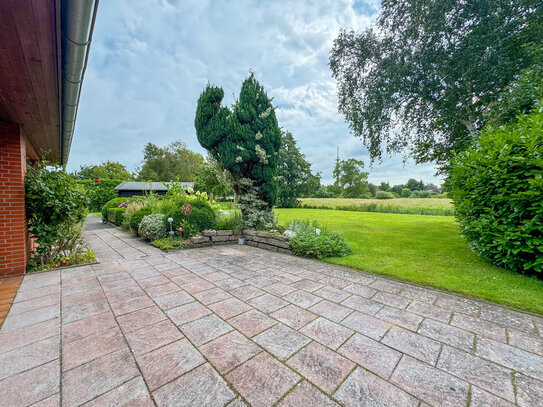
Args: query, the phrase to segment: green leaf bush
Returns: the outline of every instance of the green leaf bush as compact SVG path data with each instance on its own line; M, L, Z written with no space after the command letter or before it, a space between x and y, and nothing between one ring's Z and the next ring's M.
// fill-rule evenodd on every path
M107 212L107 217L108 221L118 226L122 225L124 220L126 208L109 208Z
M132 229L137 233L142 220L144 217L153 213L153 211L152 207L144 207L140 209L133 213L129 220L129 225L131 229Z
M88 247L82 242L82 226L87 212L88 198L83 188L79 186L75 180L66 173L64 168L50 165L44 161L28 167L25 182L25 198L26 214L29 234L35 239L37 244L33 250L31 258L27 264L30 271L40 270L56 266L67 257L73 257L89 252Z
M328 232L322 228L315 222L312 223L305 220L296 220L291 222L288 229L295 232L296 236L289 238L292 252L298 255L315 258L336 257L341 257L350 254L352 251L345 238L339 234Z
M476 145L457 155L452 165L450 178L451 196L454 202L456 215L463 234L476 252L487 257L494 264L522 273L542 273L543 267L543 110L541 106L531 114L521 117L516 125L483 131Z
M99 179L99 183L93 179L87 179L83 180L77 180L77 183L85 188L89 199L89 212L100 212L103 206L109 201L117 197L117 192L114 188L119 185L122 181L113 179Z
M159 213L154 213L149 215L143 217L143 218L138 229L138 235L144 239L149 241L153 241L161 239L167 237L168 231L166 226L164 222L164 215Z
M118 197L110 200L106 203L104 205L102 208L102 219L107 221L108 217L108 209L115 208L120 208L118 207L129 199L127 198Z

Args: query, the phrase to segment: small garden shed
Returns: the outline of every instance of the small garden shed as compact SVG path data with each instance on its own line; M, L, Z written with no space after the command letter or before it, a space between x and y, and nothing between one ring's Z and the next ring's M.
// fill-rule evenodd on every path
M119 197L130 197L140 195L144 195L152 191L153 192L159 195L165 195L168 189L169 182L134 182L124 181L115 188ZM186 191L189 187L194 189L194 182L179 182L183 187Z

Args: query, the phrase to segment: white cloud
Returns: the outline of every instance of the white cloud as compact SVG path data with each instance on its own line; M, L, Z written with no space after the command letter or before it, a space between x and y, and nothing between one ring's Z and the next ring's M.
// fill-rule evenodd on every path
M379 0L319 0L299 2L280 0L269 2L242 0L225 2L196 0L118 0L100 2L88 68L85 79L69 165L69 169L106 160L120 161L133 170L141 160L143 147L148 141L162 146L179 139L196 151L203 152L196 139L193 123L197 99L208 81L221 86L225 91L225 104L230 104L251 68L274 100L280 125L292 132L316 171L321 171L325 181L330 181L337 145L343 158L354 156L369 163L368 155L361 142L352 136L337 109L336 87L328 68L328 56L334 39L341 28L361 29L372 22L379 7ZM371 170L370 179L377 181L403 182L411 176L433 182L433 166L403 165L401 158L393 157Z

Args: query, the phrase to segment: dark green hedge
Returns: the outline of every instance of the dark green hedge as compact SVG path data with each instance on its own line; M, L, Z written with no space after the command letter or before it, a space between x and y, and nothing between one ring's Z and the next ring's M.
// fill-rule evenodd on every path
M78 184L83 186L87 192L89 199L89 212L99 212L108 201L117 197L117 193L114 188L122 182L121 180L104 179L100 179L98 183L93 180L77 180Z
M118 226L121 226L124 220L124 216L126 209L124 208L109 208L107 211L107 217L109 222L113 223Z
M135 212L132 216L129 221L130 223L130 228L134 230L137 234L141 222L144 216L150 215L152 212L152 208L148 207L143 207Z
M454 199L456 216L460 223L462 232L475 251L485 256L495 264L518 272L542 273L543 269L543 108L539 109L533 113L520 119L516 125L482 132L477 145L458 155L452 164L450 182L452 190L450 196Z
M105 220L109 219L108 218L108 209L113 208L118 208L120 204L121 204L127 200L129 198L114 198L109 201L105 204L103 205L102 210L102 218Z

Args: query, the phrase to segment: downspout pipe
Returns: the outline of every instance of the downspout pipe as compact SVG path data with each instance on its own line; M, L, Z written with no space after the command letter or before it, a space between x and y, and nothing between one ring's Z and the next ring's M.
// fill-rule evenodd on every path
M61 116L61 130L60 159L62 165L67 163L71 146L84 74L86 69L92 36L99 0L62 0L61 7L61 85L62 93Z

